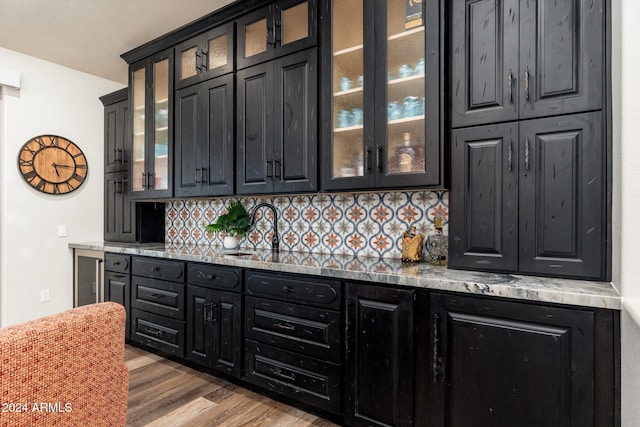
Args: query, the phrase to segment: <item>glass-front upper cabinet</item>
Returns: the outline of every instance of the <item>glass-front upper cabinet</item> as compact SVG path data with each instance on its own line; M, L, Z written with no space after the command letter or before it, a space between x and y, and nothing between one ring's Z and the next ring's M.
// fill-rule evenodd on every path
M408 186L443 186L441 124L441 64L439 26L442 19L438 0L333 0L325 23L324 34L331 34L331 42L323 44L323 98L332 100L323 104L323 115L331 119L323 121L323 189L401 188Z
M234 36L234 23L228 23L181 43L175 47L175 80L177 89L234 71Z
M237 20L237 68L241 69L256 64L302 50L317 45L317 0L282 0L243 16Z
M173 146L172 128L173 124L172 108L173 102L173 52L169 50L131 65L130 70L130 93L132 117L133 122L131 127L133 134L132 140L130 178L132 198L149 198L170 197L172 193L172 163L171 159Z

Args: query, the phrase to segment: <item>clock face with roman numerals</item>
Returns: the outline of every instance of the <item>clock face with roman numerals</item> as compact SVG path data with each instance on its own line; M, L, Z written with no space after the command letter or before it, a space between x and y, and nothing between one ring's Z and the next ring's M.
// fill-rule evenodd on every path
M43 135L33 138L26 142L21 149L18 158L18 166L21 174L28 184L39 191L49 194L64 194L74 191L83 183L87 175L88 169L87 161L81 149L66 138L54 135Z

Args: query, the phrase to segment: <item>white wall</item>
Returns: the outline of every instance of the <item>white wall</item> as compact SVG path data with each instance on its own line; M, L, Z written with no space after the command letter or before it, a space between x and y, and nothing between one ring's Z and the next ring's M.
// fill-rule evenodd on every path
M622 411L622 427L638 426L640 421L640 406L637 402L640 398L640 326L640 235L640 80L636 77L640 66L640 25L640 2L636 0L612 0L612 30L613 140L613 233L613 283L621 291L623 298L623 311L621 315Z
M0 96L0 326L5 326L71 308L73 303L72 268L72 251L66 246L71 242L103 240L103 107L98 97L122 88L121 84L66 68L12 51L0 48L0 65L21 72L21 88L15 91L3 86ZM18 173L17 162L18 151L28 139L42 134L56 134L70 139L84 151L89 164L88 177L78 190L63 196L50 196L30 188ZM40 289L50 288L50 302L40 302ZM58 225L68 225L68 237L57 237Z

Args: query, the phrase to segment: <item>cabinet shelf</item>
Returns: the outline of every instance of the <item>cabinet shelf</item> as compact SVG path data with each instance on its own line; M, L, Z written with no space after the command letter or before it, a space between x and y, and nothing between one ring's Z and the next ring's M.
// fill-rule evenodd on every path
M422 121L425 119L425 115L417 115L415 116L406 117L399 119L389 120L388 122L389 126L411 123L415 122Z
M425 27L423 26L419 26L421 27L416 27L409 30L394 34L388 37L388 41L392 41L397 40L411 36L415 35L416 34L423 33L424 35Z
M362 93L363 91L363 87L356 87L351 89L342 91L334 92L333 96L335 97L339 97L343 96L350 95L357 93Z
M334 128L334 133L346 133L356 131L362 131L364 127L362 126L364 125L354 125L356 126L352 126L344 127Z

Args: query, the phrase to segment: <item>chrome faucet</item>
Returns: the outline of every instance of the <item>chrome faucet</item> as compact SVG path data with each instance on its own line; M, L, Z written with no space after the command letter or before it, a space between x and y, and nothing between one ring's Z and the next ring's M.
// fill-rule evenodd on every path
M272 204L266 203L260 203L254 208L249 225L249 229L253 228L255 224L255 217L258 210L263 207L266 207L271 209L273 213L274 217L274 230L271 241L272 247L272 253L279 253L279 248L278 225L278 217L276 208Z

